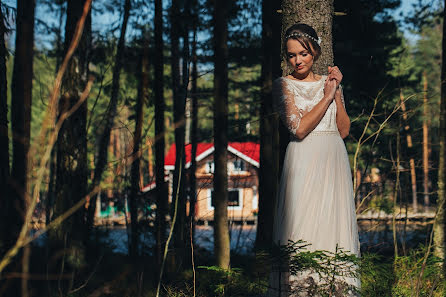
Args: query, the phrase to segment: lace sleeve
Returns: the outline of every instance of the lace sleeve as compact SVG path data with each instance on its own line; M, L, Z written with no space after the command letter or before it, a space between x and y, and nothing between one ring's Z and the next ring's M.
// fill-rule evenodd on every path
M339 87L341 94L341 101L345 109L345 101L343 92L343 88L342 85L339 85Z
M303 110L297 107L295 103L295 97L291 89L287 84L285 80L280 78L275 80L273 84L273 97L274 107L277 113L278 111L280 118L291 134L295 135L300 123L300 121L303 116Z

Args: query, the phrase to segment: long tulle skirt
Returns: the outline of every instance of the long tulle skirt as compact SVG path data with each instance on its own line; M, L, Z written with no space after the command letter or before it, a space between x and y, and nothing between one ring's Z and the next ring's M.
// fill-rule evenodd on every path
M278 196L273 233L273 239L276 244L285 245L290 240L294 241L303 240L311 245L305 248L310 251L321 250L335 252L337 247L348 253L352 253L359 257L360 251L351 172L347 152L343 141L338 132L314 132L302 140L294 140L289 143L286 151ZM312 276L312 280L316 283L320 280L318 275L309 271L291 275L287 271L273 269L270 278L268 296L314 296L297 289L293 289L293 283L298 284ZM344 277L345 282L360 289L360 280L356 277ZM345 294L340 296L359 296L352 293L351 295Z

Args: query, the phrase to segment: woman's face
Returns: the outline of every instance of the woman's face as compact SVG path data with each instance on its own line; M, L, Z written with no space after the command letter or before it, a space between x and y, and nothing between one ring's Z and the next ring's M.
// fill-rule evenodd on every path
M294 70L298 74L304 74L309 73L312 69L314 58L309 51L302 46L300 42L294 39L287 39L287 60L292 66Z

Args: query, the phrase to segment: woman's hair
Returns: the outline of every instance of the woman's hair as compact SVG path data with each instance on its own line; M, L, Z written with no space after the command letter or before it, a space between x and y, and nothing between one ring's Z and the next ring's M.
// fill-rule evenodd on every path
M283 54L287 61L287 48L286 44L289 39L293 39L296 40L313 56L315 61L320 57L321 53L321 48L318 42L319 39L315 30L311 26L302 23L298 23L291 26L286 30L285 35L285 39L283 45Z

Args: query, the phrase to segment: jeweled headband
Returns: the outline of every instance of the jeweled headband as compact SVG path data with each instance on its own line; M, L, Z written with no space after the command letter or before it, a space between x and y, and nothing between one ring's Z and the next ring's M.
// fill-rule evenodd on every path
M321 42L321 38L320 37L317 39L310 35L306 33L296 32L294 32L286 36L285 37L286 40L290 38L291 37L306 37L313 40L314 41L320 46Z

